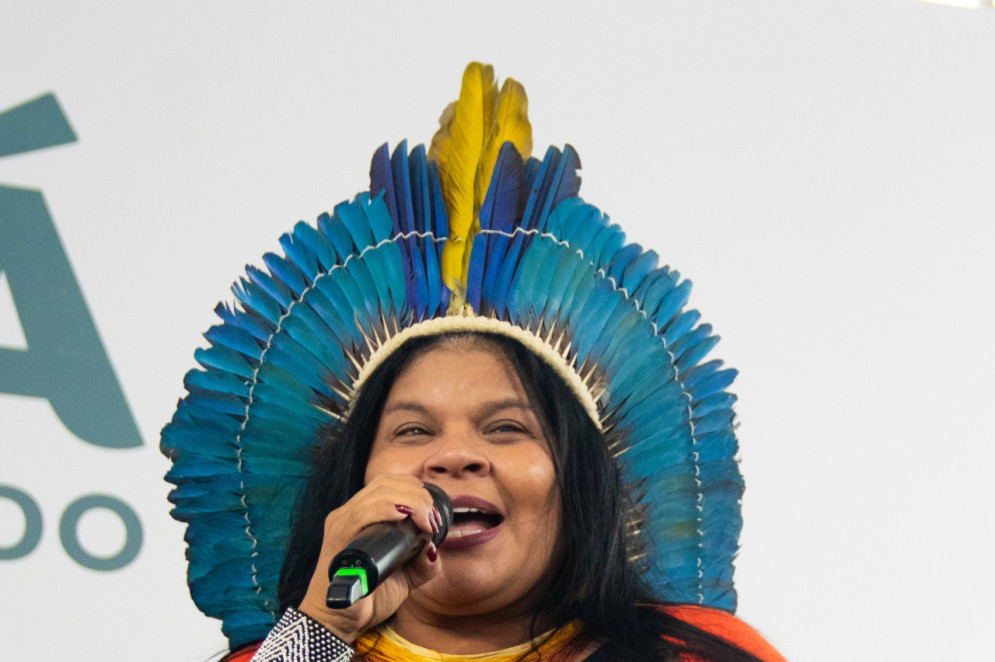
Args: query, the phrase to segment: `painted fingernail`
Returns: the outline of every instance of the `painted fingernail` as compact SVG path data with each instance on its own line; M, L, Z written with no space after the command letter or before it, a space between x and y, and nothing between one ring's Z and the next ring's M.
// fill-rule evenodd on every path
M441 528L443 524L443 520L441 514L438 509L437 506L433 506L433 514L437 527Z
M438 533L439 531L439 527L434 518L435 517L430 517L429 520L433 533Z
M395 506L396 510L406 515L410 515L413 513L413 509L411 507L401 504L396 504Z
M438 557L438 552L436 547L434 543L429 542L426 553L430 562L435 563Z

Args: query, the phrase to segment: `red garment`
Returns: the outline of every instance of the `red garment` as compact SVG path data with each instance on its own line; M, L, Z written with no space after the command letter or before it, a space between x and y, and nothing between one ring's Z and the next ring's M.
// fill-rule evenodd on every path
M695 605L673 605L660 607L664 612L699 629L732 643L747 652L767 662L787 662L785 658L754 629L728 612ZM691 655L680 655L687 662L711 662Z
M257 642L230 654L221 660L220 662L249 662L256 651L260 646L262 642Z
M671 605L660 607L664 612L701 630L725 640L766 662L788 662L753 628L729 613L711 608L694 605ZM234 652L220 662L249 662L261 642ZM705 660L695 656L685 654L680 656L684 662L722 662Z

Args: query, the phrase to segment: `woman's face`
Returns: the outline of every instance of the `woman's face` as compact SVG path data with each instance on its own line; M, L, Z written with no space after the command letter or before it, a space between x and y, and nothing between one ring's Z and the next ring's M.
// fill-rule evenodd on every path
M527 610L552 559L562 514L549 444L514 368L497 349L437 347L418 357L403 370L389 392L376 433L364 480L384 474L409 474L442 487L453 500L456 515L448 536L440 549L441 573L410 596L409 603L437 614L481 614L504 610Z

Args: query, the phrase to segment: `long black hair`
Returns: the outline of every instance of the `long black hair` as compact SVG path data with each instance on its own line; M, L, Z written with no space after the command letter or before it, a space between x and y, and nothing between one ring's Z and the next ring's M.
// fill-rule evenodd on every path
M345 423L330 430L314 461L311 477L297 507L278 589L281 610L301 604L319 557L325 518L363 487L365 470L383 405L395 380L413 359L446 342L499 352L514 368L550 443L563 510L553 573L533 606L532 639L546 629L579 620L587 639L604 643L604 652L620 660L645 659L674 660L678 652L692 653L709 660L756 662L757 658L658 609L660 603L643 581L639 567L631 561L625 533L628 498L610 448L611 440L598 429L567 385L548 364L513 339L491 334L464 332L412 339L388 357L363 386Z

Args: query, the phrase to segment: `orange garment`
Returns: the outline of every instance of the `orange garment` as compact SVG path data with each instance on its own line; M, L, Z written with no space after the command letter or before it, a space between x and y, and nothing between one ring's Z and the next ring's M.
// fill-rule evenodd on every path
M256 651L260 646L262 642L257 642L232 653L231 653L219 662L249 662Z
M669 605L660 607L664 612L680 620L731 643L766 662L787 662L785 658L754 629L731 614L720 610L694 605ZM249 662L260 645L261 641L235 652L224 658L221 662ZM698 657L685 654L680 657L686 662L722 662L705 660Z
M752 627L728 612L696 605L669 605L660 607L662 611L701 630L725 640L766 662L787 662L785 658ZM690 655L681 655L682 659L688 662L720 662L706 660Z

